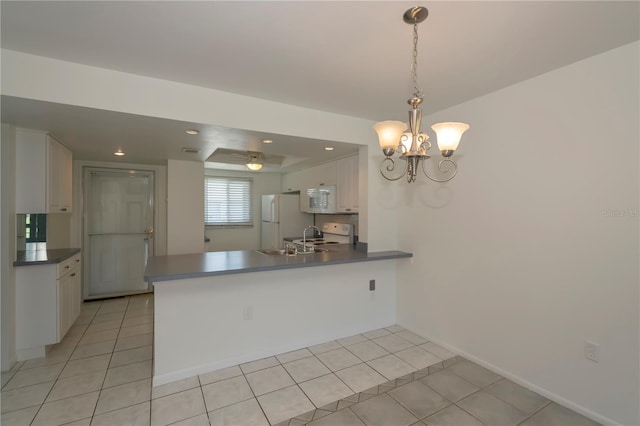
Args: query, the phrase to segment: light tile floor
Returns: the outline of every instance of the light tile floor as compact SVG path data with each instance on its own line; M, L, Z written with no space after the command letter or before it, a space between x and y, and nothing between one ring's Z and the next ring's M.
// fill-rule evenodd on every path
M431 425L520 425L524 426L559 425L592 426L596 423L452 353L398 326L373 331L189 378L158 387L151 388L153 345L153 295L142 295L83 304L81 315L62 342L51 347L44 358L18 363L8 372L2 372L1 425L167 425L304 425Z

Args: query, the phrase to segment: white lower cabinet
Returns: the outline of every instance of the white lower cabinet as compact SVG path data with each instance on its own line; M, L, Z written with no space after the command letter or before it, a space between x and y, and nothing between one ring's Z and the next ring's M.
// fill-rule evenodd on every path
M32 265L16 267L16 344L18 361L41 357L46 353L45 346L60 342L79 315L82 301L81 286L81 254L77 254L57 264Z

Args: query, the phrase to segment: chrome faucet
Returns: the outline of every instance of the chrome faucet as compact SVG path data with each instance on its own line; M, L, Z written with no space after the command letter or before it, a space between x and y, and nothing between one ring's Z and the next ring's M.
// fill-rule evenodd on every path
M319 233L321 232L319 228L315 226L311 225L311 226L306 227L303 232L303 243L302 250L303 252L307 252L306 243L306 234L307 230L311 228L315 228L318 232Z

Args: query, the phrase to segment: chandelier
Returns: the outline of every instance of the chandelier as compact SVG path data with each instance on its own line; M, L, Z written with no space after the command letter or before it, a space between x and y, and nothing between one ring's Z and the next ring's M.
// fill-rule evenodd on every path
M450 173L452 175L442 178L437 178L428 174L425 168L425 161L430 158L429 150L431 146L428 135L420 130L421 126L422 112L419 107L423 100L423 94L418 85L417 78L417 66L418 24L425 20L429 14L427 8L419 6L407 10L403 16L404 23L413 24L413 52L412 73L414 89L413 96L407 101L411 108L409 112L409 123L410 133L405 133L408 124L398 121L384 121L376 123L373 127L378 135L380 146L385 156L380 165L380 172L385 179L392 181L398 180L406 175L408 183L416 181L417 171L421 169L425 176L434 182L445 182L450 180L457 174L457 164L450 158L458 146L463 133L470 128L468 124L457 122L448 122L438 123L431 126L437 137L438 147L443 157L438 166L439 171L446 175ZM401 160L406 160L406 168L401 175L394 174L396 163L392 157L397 151Z

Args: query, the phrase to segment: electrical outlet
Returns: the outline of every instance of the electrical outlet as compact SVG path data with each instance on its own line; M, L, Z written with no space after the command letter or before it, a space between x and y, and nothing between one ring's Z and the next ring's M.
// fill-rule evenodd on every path
M375 280L370 280L369 283L369 289L370 291L374 291L375 289Z
M599 344L587 341L585 341L584 346L584 354L585 358L595 362L599 362L599 351L600 349Z

